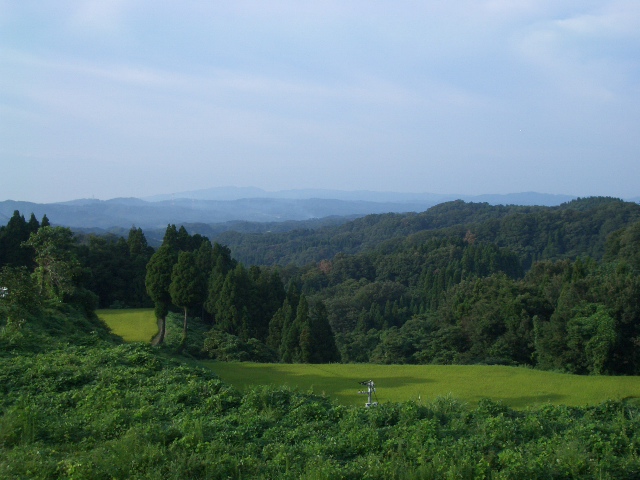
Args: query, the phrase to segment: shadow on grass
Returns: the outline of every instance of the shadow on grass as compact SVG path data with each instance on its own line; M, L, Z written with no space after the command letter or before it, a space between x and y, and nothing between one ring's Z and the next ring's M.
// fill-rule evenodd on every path
M240 363L236 369L234 364L226 364L221 368L217 368L216 362L208 363L204 365L220 376L224 381L227 376L231 381L249 385L268 384L279 384L291 386L295 384L306 385L330 384L353 385L357 387L360 382L372 380L380 387L395 388L416 384L435 382L432 380L409 376L380 376L380 375L368 377L359 373L351 375L311 365L308 370L296 372L289 371L278 364L271 365L261 364L258 369L244 367ZM314 369L326 371L324 375L312 373Z
M363 400L363 396L358 393L367 389L360 382L371 380L375 382L381 402L390 400L397 394L397 390L404 387L421 385L434 382L433 380L410 376L380 375L367 375L366 368L357 367L352 371L345 372L344 369L335 369L329 366L309 364L303 370L291 369L287 364L260 364L257 368L251 365L227 363L221 364L214 362L202 362L205 366L217 374L224 381L233 385L241 391L256 385L262 385L285 386L302 391L309 391L319 395L326 395L335 399L344 404L360 404Z

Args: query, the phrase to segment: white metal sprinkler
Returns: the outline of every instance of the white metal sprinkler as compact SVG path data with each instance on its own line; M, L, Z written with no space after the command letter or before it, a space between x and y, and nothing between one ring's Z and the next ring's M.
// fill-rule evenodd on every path
M357 392L360 394L364 394L368 395L368 402L365 404L367 408L373 406L377 406L379 402L372 402L372 398L376 391L374 382L372 380L360 382L361 385L367 386L367 390ZM377 394L376 399L377 401Z

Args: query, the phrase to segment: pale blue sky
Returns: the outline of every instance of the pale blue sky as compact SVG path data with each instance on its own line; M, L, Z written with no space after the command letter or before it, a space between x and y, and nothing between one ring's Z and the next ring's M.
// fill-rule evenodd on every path
M255 186L270 190L308 188L473 194L534 192L631 197L640 195L640 2L575 0L351 1L194 1L164 2L141 0L0 0L0 198L44 202L93 197L144 196L222 186Z

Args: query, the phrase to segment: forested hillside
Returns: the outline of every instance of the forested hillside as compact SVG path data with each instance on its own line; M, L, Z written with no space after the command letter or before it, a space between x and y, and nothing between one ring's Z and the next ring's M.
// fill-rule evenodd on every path
M75 237L73 278L87 300L93 293L100 307L154 306L161 320L172 310L183 312L183 345L192 355L226 359L296 362L471 363L522 365L587 374L636 374L640 372L640 304L639 256L640 205L610 198L585 198L555 207L494 206L457 201L439 205L419 214L373 215L338 226L281 233L225 234L212 244L206 237L169 224L160 249L150 248L141 229L132 228L127 238L90 236ZM17 211L0 233L5 265L34 265L26 240L39 226L33 215L29 223ZM204 325L206 333L189 335L189 323Z
M420 243L432 237L453 236L462 237L469 229L480 242L494 243L498 246L511 248L521 256L527 267L535 260L567 258L585 255L600 259L604 253L604 244L608 234L640 219L640 205L611 198L593 197L573 201L554 207L494 206L484 203L448 202L433 207L423 213L370 215L339 226L279 233L245 234L226 232L216 237L216 241L230 247L236 259L248 264L271 265L305 264L331 258L338 253L355 254L375 248L388 241ZM392 242L386 251L392 250L398 244Z

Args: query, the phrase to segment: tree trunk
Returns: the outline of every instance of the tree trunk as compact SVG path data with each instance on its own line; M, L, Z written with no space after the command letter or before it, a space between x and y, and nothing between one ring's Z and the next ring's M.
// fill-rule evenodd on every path
M159 330L157 335L156 335L152 341L152 345L159 345L163 343L165 337L166 327L166 317L162 317L157 319L158 329Z
M183 341L186 339L187 335L187 307L184 307L184 313L183 332Z

